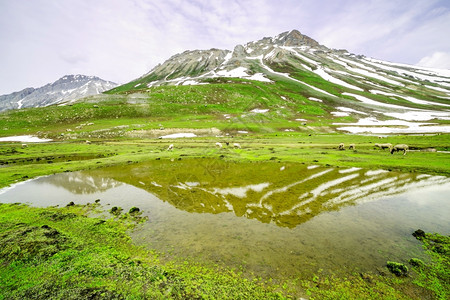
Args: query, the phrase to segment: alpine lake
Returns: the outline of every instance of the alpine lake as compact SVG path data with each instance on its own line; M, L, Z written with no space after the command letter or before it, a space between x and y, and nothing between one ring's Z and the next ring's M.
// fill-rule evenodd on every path
M444 176L350 168L326 167L296 163L262 162L236 162L206 158L202 159L165 159L86 171L62 173L34 179L0 190L0 203L24 202L34 206L65 206L69 203L82 204L98 202L106 217L114 217L109 212L114 206L126 212L132 207L138 207L147 220L134 229L131 234L135 243L160 252L162 260L178 258L227 266L266 278L280 279L297 278L309 278L315 274L348 274L352 272L376 272L382 269L388 261L404 261L412 257L427 259L419 243L411 234L419 228L427 232L450 233L450 179Z

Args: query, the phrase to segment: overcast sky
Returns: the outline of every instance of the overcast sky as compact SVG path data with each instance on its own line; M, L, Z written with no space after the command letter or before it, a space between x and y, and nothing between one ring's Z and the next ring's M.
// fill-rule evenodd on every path
M450 69L450 0L240 0L37 0L0 0L0 94L7 94L28 87L38 87L54 81L67 74L93 75L119 83L126 83L146 73L157 64L163 62L171 56L186 50L218 48L232 50L234 46L295 29L330 48L346 49L350 52L389 61L430 66Z

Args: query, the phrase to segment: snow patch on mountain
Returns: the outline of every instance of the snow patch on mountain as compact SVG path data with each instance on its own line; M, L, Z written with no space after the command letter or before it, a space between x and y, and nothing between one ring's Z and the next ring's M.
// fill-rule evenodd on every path
M437 102L433 102L422 100L409 96L405 96L393 93L381 91L379 90L370 90L369 92L376 95L383 95L391 97L395 97L402 98L408 101L419 104L428 105L434 105L450 107L450 105L442 103Z
M373 100L361 95L345 92L341 94L343 95L350 96L362 102L363 103L375 106L378 106L390 108L399 109L399 110L404 109L404 107L396 105L384 103ZM418 109L410 108L412 110L416 110Z
M325 69L321 67L318 67L317 69L313 71L313 72L321 77L326 80L332 83L340 85L351 89L360 91L364 91L364 90L360 88L353 85L349 84L346 82L336 78L327 73L328 69Z
M247 79L265 82L272 82L271 80L265 77L262 73L258 73L250 75L248 74L248 70L244 67L240 67L230 70L221 70L217 72L212 76L215 77L233 77L238 78Z
M294 78L290 77L290 74L285 73L277 72L273 70L265 64L264 64L263 60L263 56L262 55L255 58L249 57L247 58L249 59L256 59L260 61L262 67L271 73L288 78L289 79L297 82L321 93L332 97L336 97L335 96L323 90L313 86L301 81Z

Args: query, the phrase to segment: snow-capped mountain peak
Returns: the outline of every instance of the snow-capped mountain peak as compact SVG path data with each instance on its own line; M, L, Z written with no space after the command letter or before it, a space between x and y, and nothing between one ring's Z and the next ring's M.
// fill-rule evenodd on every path
M6 95L0 96L0 111L3 111L11 109L18 109L30 107L39 107L62 103L71 102L81 98L98 94L111 89L117 86L117 84L109 81L106 81L94 76L79 75L66 75L53 82L39 88L28 88L21 91Z
M309 101L321 102L333 117L350 116L358 121L351 126L341 127L337 129L355 132L369 131L379 133L384 132L379 128L369 129L368 126L394 124L408 128L395 128L395 132L450 132L450 126L434 126L433 119L442 122L450 119L450 75L448 70L428 69L411 65L397 64L353 54L347 51L328 48L296 30L293 30L234 47L233 51L216 49L189 51L175 55L143 76L111 92L151 92L153 87L165 85L187 85L220 84L240 82L250 84L250 80L274 84L286 82L295 87L295 91L305 98L302 103ZM224 80L216 80L216 78L231 78L240 78L242 81ZM343 122L334 124L345 126ZM431 121L424 125L422 121Z

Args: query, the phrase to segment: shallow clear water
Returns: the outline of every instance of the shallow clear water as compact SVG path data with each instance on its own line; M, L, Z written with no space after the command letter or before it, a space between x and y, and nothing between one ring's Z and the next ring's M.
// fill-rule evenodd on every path
M126 210L137 205L150 220L132 234L136 243L164 252L168 256L187 257L202 261L227 265L274 278L307 277L320 271L326 273L346 273L350 271L373 271L384 266L387 260L401 261L422 256L421 246L411 235L415 229L450 234L450 179L444 177L370 170L315 167L291 163L236 163L205 159L176 161L159 161L90 171L58 174L29 181L0 191L0 202L25 202L37 206L65 205L71 201L80 204L99 200L106 210L115 205Z

